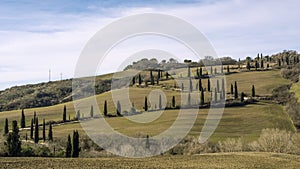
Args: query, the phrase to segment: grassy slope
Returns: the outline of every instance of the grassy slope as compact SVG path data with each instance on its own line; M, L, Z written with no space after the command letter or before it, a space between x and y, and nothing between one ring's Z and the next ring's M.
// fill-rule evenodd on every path
M231 108L226 108L221 122L212 138L212 141L217 141L226 137L244 137L248 140L253 140L259 136L261 129L266 128L278 128L290 130L295 130L281 106L265 103L260 103L256 105L249 105L245 107ZM281 78L279 72L280 71L267 71L265 72L246 72L233 74L226 76L227 84L233 83L234 80L238 81L239 91L250 92L252 83L256 85L257 94L264 94L269 95L274 87L289 83L288 81ZM158 119L151 123L147 124L137 124L129 121L125 118L111 118L106 120L117 130L128 135L137 135L137 130L140 132L152 135L159 133L169 127L173 122L178 112L175 110L168 110ZM30 120L33 116L33 112L36 111L39 118L48 120L61 120L62 116L63 104L55 106L40 108L29 109L25 110L27 126L30 124ZM130 88L130 98L138 110L142 110L144 102L144 97L150 93L154 88L135 88ZM85 135L82 131L79 123L71 124L58 126L54 126L54 137L65 137L75 129L79 129L81 135ZM108 108L111 114L115 113L115 108L113 105L111 98L111 92L107 92L96 96L100 109L103 110L103 104L104 100L108 100ZM199 111L198 118L190 134L193 135L198 136L204 122L208 109L203 109ZM21 111L19 110L0 113L0 130L3 130L3 124L5 117L10 120L17 119L19 122ZM90 104L87 103L89 99L84 99L80 101L81 111L85 116L89 116ZM178 103L180 100L180 92L169 90L165 92L169 101L174 94ZM68 112L72 118L75 114L72 101L68 103L66 103ZM171 80L169 81L165 81L163 82L173 84ZM23 136L26 132L22 132Z
M117 157L113 158L84 158L76 159L54 158L0 158L0 165L5 168L32 168L33 165L36 168L204 168L208 169L213 168L260 168L294 168L300 165L300 157L292 155L268 153L215 153L211 154L188 156L169 156L157 157L138 159L133 159Z

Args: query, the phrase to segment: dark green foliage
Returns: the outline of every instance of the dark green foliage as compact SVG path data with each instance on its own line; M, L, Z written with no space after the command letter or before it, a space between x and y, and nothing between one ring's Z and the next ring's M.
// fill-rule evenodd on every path
M166 70L166 74L165 72L166 79L169 79L169 75L167 71Z
M145 97L144 106L144 110L147 111L148 111L148 104L147 97Z
M142 83L142 79L140 74L139 73L138 80L139 85L140 87Z
M202 91L203 89L202 85L202 81L199 77L199 83L198 81L199 88L198 86L199 91Z
M221 83L222 87L222 92L223 90L225 94L225 81L223 77L222 79L222 85Z
M146 138L146 148L149 149L150 147L149 135L147 135Z
M182 82L181 87L181 91L184 91L184 84Z
M163 109L162 108L162 98L160 94L159 96L159 110Z
M81 116L81 113L79 109L76 114L76 119L79 120L80 120Z
M151 69L150 73L150 77L151 85L154 85L154 80L153 71Z
M175 108L176 107L176 103L175 96L173 96L172 99L172 107Z
M28 136L26 131L25 136L26 143L28 140Z
M233 85L231 83L231 95L235 94L234 93Z
M30 133L30 138L33 139L34 125L34 119L31 119Z
M265 61L261 60L261 68L264 68L264 62Z
M216 103L218 99L217 96L217 89L215 87L214 94L214 102Z
M50 121L49 125L48 138L49 141L53 141L53 133L52 128L52 124Z
M25 128L26 126L25 118L24 109L22 109L21 116L21 128Z
M122 112L121 105L119 101L117 101L117 109L116 110L117 116L122 116L121 113Z
M207 89L208 87L208 89L206 90L211 91L210 83L210 79L208 79Z
M249 71L251 69L250 62L248 59L246 67Z
M137 82L135 81L136 79L135 75L132 79L132 85L133 85Z
M68 136L66 148L66 152L65 157L70 158L71 156L72 151L72 147L71 138L69 134Z
M77 130L76 129L73 133L73 140L72 144L73 142L72 151L72 157L75 158L79 157L80 148L79 145L79 134Z
M203 71L201 66L199 72L200 78L201 78L203 74Z
M5 120L4 131L4 135L8 134L9 132L8 121L7 117Z
M104 103L104 108L103 113L104 111L104 116L108 116L107 103L106 99Z
M43 119L43 140L45 143L46 139L46 130L45 119Z
M192 92L193 91L193 87L191 77L189 80L189 91Z
M227 67L227 73L230 73L230 69L228 64Z
M223 75L223 69L224 69L222 64L221 67L221 72Z
M217 68L215 66L214 70L214 74L217 74Z
M201 90L200 99L200 105L204 105L204 92L205 91Z
M8 152L9 157L10 156L16 156L20 155L21 149L21 143L20 139L19 130L17 123L17 122L15 119L12 123L12 132L8 134L7 141L5 144Z
M219 94L220 91L219 80L217 80L217 91Z
M244 100L245 95L242 91L241 96L241 102L245 101Z
M278 63L279 68L281 65L281 60L279 58L278 61L277 60Z
M64 105L63 112L63 122L66 122L66 116L67 110L66 109L66 105Z
M256 86L252 85L252 97L255 97L255 87Z
M91 104L90 113L90 117L93 118L94 116L93 104L92 106Z
M191 73L189 65L188 67L188 71L187 75L190 79L191 76Z
M255 70L257 70L259 66L258 63L257 59L255 62Z
M38 118L36 117L35 125L35 129L34 142L37 143L39 142L39 127Z
M36 118L36 111L34 111L33 123L35 124Z
M213 73L213 69L211 65L210 70L211 76Z
M234 89L234 98L237 99L238 99L238 91L237 82L235 80Z

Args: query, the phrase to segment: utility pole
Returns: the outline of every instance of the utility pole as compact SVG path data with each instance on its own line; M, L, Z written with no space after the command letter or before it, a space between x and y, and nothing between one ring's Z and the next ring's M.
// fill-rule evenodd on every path
M51 80L51 69L49 69L49 83Z

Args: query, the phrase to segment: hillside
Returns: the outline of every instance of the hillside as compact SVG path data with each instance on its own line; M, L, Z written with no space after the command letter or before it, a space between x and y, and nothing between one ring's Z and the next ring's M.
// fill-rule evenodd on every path
M141 168L139 169L146 168L200 168L207 169L226 168L230 169L241 168L266 168L279 169L286 168L284 169L294 168L300 165L300 157L293 155L270 153L215 153L211 154L188 156L167 156L137 159L133 159L117 157L113 158L83 158L77 159L55 158L0 158L0 165L5 168L15 168L30 169L33 165L36 168Z

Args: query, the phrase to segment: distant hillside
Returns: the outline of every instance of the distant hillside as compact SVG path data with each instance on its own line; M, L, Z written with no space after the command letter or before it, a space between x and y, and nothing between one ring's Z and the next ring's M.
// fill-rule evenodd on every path
M12 110L38 107L49 106L70 101L72 100L72 78L67 80L59 81L55 81L46 83L32 84L12 87L0 92L0 111ZM110 90L111 80L107 79L96 78L95 89L96 95L104 92ZM84 86L84 84L80 84L82 85L82 91L90 86ZM84 97L86 96L81 96Z

